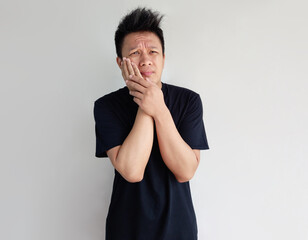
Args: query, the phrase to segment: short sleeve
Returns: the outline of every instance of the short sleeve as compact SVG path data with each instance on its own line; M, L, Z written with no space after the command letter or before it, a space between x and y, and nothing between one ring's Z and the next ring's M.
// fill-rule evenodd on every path
M209 149L209 148L207 139L203 120L203 111L202 102L200 96L197 94L193 94L190 98L185 112L183 118L179 127L179 132L186 143L193 149L204 149L202 150Z
M94 104L94 114L95 124L96 144L96 148L95 157L107 157L106 151L114 147L122 144L128 134L127 131L120 120L112 106L105 101L96 101Z

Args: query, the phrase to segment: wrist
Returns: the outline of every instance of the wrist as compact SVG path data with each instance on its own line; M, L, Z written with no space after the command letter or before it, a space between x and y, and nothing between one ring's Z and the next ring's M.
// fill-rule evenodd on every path
M151 119L149 118L153 119L152 116L149 115L143 110L139 107L138 106L137 116L145 118L148 118Z
M164 107L159 110L161 111L157 112L158 113L154 116L153 117L154 121L158 123L163 123L167 118L171 116L170 112L166 105L164 105Z

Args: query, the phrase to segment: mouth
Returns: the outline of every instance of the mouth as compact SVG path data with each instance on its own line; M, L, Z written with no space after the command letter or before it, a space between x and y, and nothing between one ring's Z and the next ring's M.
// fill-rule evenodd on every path
M151 71L146 71L148 72L141 72L141 75L144 77L149 77L153 74L155 73Z

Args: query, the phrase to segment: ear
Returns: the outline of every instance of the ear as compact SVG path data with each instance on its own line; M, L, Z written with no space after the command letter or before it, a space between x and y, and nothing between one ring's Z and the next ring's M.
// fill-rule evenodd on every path
M117 65L118 63L119 68L121 68L121 65L122 59L118 57L116 59Z
M163 66L164 68L165 60L165 53L163 56Z

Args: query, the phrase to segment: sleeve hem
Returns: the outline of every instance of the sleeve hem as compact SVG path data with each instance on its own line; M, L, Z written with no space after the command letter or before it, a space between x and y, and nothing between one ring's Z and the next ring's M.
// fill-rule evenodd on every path
M205 150L209 150L210 149L209 146L190 146L192 150L193 149Z

